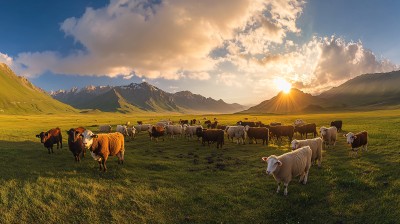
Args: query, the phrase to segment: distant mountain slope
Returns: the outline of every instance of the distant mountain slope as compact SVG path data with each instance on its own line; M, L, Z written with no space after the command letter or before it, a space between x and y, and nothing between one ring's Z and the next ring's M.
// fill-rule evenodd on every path
M361 75L349 80L341 85L333 88L319 95L320 98L327 99L333 103L337 107L351 107L370 106L374 107L378 106L396 105L400 105L400 71L395 71L393 72L385 73L367 74Z
M60 102L54 99L39 88L36 87L25 78L17 76L14 73L6 64L0 63L0 113L15 114L26 114L49 113L72 112L77 112L77 110L70 106Z
M299 112L304 111L313 111L323 110L323 107L330 105L326 100L310 95L312 94L305 93L297 89L292 88L288 94L282 92L278 93L278 95L274 97L269 100L264 101L259 104L241 112L242 113L272 113L283 114Z
M147 111L160 112L167 111L171 112L192 113L206 112L221 113L233 113L246 108L238 104L228 104L221 100L216 100L186 91L179 92L174 94L166 92L146 82L138 84L132 83L126 86L106 87L98 87L90 86L79 90L75 88L69 91L61 90L51 94L56 99L82 109L98 109L104 111L128 113L134 111Z

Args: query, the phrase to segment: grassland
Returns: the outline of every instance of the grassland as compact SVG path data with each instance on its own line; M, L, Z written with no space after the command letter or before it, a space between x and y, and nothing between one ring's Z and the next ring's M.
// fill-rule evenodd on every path
M16 116L0 115L0 223L279 223L397 223L400 216L400 143L399 139L400 121L400 110L351 113L321 114L288 116L268 115L206 115L202 116L158 115L85 114ZM217 150L214 145L204 147L194 140L178 139L167 139L163 142L150 142L146 134L142 133L133 141L126 142L125 165L117 165L117 158L110 158L108 164L109 172L99 173L97 163L87 156L79 163L75 163L64 136L64 148L50 155L34 136L41 131L58 126L64 131L72 127L84 126L95 131L98 124L118 124L140 120L149 123L168 118L176 121L180 118L204 118L217 118L223 124L232 124L245 118L261 120L265 123L276 121L291 123L297 118L316 123L318 127L329 124L332 119L343 119L345 131L369 130L369 150L356 157L351 157L344 138L340 136L336 148L323 151L323 167L319 170L315 165L311 168L308 185L302 185L293 180L289 187L288 197L275 193L276 185L273 177L265 174L266 164L261 161L261 157L273 154L279 155L289 151L288 144L263 146L259 144L236 145L227 141L222 150Z

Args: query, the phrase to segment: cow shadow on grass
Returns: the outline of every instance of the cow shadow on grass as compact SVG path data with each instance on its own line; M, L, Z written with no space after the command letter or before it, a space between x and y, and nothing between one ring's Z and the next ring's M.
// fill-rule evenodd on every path
M0 179L7 180L16 179L26 181L34 180L40 177L61 178L72 178L81 177L97 179L101 178L106 179L115 179L121 177L125 171L124 170L124 165L118 165L116 157L109 157L107 163L108 171L104 173L99 171L99 167L97 162L93 160L88 150L85 157L81 159L81 162L75 162L74 158L68 147L67 143L63 141L63 148L57 149L55 145L54 153L50 154L49 155L47 150L40 142L26 141L15 142L2 140L0 143L0 159L2 162L2 169L0 169Z

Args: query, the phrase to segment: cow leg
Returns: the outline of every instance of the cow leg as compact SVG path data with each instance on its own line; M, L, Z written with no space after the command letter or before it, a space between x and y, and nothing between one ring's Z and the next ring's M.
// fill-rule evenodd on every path
M99 167L99 171L103 170L102 169L102 162L100 161L98 161Z
M50 147L46 148L48 149L48 154L51 154L51 148Z
M281 182L278 182L278 186L276 192L277 193L279 193L280 189L280 186Z
M51 152L54 153L53 146L51 146Z
M284 191L284 195L287 196L288 192L288 183L284 183L284 187L285 187Z

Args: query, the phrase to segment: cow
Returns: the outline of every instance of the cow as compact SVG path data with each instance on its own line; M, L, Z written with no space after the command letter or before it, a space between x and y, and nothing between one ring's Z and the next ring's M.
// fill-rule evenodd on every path
M220 146L222 149L222 147L224 143L224 132L223 130L215 129L211 129L207 130L207 129L198 128L197 127L196 132L197 135L202 137L202 145L205 146L205 142L207 142L209 147L211 141L211 143L217 142L217 150Z
M116 132L118 132L124 135L125 137L129 135L127 126L125 125L117 125L116 130Z
M109 156L118 156L118 164L123 164L124 160L125 147L124 146L124 136L119 132L104 134L94 134L91 130L86 130L81 134L82 138L83 144L86 149L89 149L92 156L94 160L98 161L100 172L103 167L103 172L107 172L106 162Z
M368 139L368 135L367 131L363 131L356 134L349 132L349 133L344 135L344 137L346 137L348 145L349 144L351 144L352 151L355 151L357 155L358 153L358 148L362 147L363 149L363 150L367 151Z
M189 124L189 120L184 120L180 119L179 124L182 125L187 124L188 125Z
M257 145L257 139L261 139L264 146L264 144L268 145L269 135L269 131L267 128L263 127L252 127L246 126L247 135L249 140L249 143L250 145L254 138L254 140Z
M257 127L257 126L256 122L252 122L246 121L247 122L239 121L235 124L243 126L256 127Z
M112 125L100 125L99 128L99 132L107 132L107 133L111 132L112 127L110 126Z
M342 131L342 120L334 120L336 121L332 121L330 125L331 126L332 126L336 127L338 132Z
M57 144L57 148L58 150L60 144L62 149L62 138L61 129L57 127L58 128L50 129L49 131L45 132L41 132L40 134L36 135L36 137L41 139L41 143L45 144L44 145L44 147L48 149L48 153L54 153L53 149L53 145L56 144Z
M290 125L288 126L270 126L269 129L271 135L271 139L272 137L276 137L277 141L279 140L282 141L282 137L288 137L289 141L289 145L290 144L293 138L294 132L294 126Z
M302 139L304 134L306 139L307 139L308 132L314 135L314 139L317 135L316 125L315 123L312 123L308 124L298 125L294 127L294 131L300 133Z
M212 129L216 129L218 125L218 121L213 121L215 122L211 123L210 128Z
M190 125L192 126L198 124L196 122L198 121L196 119L192 119L191 121L190 119Z
M204 123L208 129L211 128L211 121L210 120L206 120Z
M82 127L77 127L79 128L71 128L71 129L67 131L68 137L68 146L73 155L75 159L75 162L80 162L81 157L85 157L86 152L86 148L84 147L81 135L86 129Z
M159 137L163 137L163 142L164 140L164 135L166 134L165 127L163 126L153 126L148 128L150 129L148 130L149 134L151 140L156 139L157 142Z

